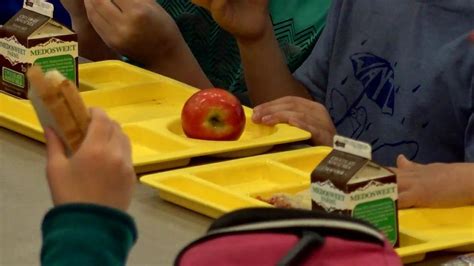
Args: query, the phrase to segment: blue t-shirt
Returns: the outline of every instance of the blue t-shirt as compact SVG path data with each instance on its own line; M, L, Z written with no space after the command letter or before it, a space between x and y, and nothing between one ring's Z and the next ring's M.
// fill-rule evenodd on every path
M403 154L419 163L474 161L474 46L468 42L468 32L474 28L474 0L334 0L328 18L327 25L309 58L295 73L295 77L305 85L315 99L327 107L339 134L368 142L372 145L374 160L385 165L394 165L397 154Z
M0 15L0 25L4 24L20 10L23 6L24 0L1 0ZM60 0L47 0L55 6L54 15L54 19L59 22L66 26L71 27L71 21L69 15L60 2Z

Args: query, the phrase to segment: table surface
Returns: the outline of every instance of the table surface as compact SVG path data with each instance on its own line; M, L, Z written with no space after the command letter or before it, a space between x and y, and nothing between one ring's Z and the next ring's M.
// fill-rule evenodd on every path
M0 265L38 265L41 243L40 226L43 216L52 205L45 175L45 149L42 143L32 140L6 129L0 128L0 261ZM139 229L139 239L132 251L129 258L129 265L172 265L173 260L178 251L188 243L203 234L212 221L207 217L161 200L155 190L147 186L137 184L129 212L134 217Z
M0 265L38 265L41 243L40 226L43 216L52 205L45 175L45 148L43 144L0 127L0 256ZM161 200L155 190L141 184L137 184L129 212L135 218L139 231L139 238L130 255L128 265L172 265L173 260L178 251L188 243L203 234L212 221L207 217ZM454 257L459 254L443 253L435 253L429 255L427 260L415 265L437 265Z

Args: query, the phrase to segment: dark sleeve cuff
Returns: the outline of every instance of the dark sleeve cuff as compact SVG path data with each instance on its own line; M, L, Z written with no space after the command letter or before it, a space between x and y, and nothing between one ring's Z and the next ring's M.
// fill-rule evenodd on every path
M135 224L132 217L125 213L119 210L97 205L87 204L69 204L53 208L46 215L43 221L42 226L43 244L41 252L42 265L125 265L130 250L137 238L137 232Z

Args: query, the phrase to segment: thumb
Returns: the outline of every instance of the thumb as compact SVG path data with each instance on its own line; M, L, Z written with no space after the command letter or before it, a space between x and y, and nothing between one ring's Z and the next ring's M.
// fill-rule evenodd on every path
M45 134L47 150L47 156L48 162L59 160L64 160L67 158L65 152L64 145L52 129L48 128L45 129Z
M411 168L419 166L420 165L416 163L407 159L403 154L400 154L397 158L397 167L400 168Z

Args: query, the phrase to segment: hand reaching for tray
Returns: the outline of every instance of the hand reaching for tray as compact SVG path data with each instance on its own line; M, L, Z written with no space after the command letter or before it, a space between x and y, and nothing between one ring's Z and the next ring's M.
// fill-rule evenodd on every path
M445 163L420 164L410 161L401 154L397 159L397 168L392 169L397 174L397 178L399 197L398 202L399 208L422 207L453 207L470 205L474 204L474 163L453 163L449 164Z
M86 137L79 149L72 157L67 157L62 143L52 130L46 130L45 134L47 142L47 176L54 206L71 203L91 203L119 209L126 211L130 203L136 177L131 158L131 148L128 138L117 123L109 119L105 113L98 109L91 109L91 120Z
M309 132L312 134L312 140L315 145L321 145L332 146L333 138L336 133L336 129L326 108L319 103L300 97L287 96L267 103L262 104L254 108L254 112L252 119L255 123L259 123L267 125L274 125L280 123L287 123L293 126L300 128Z

